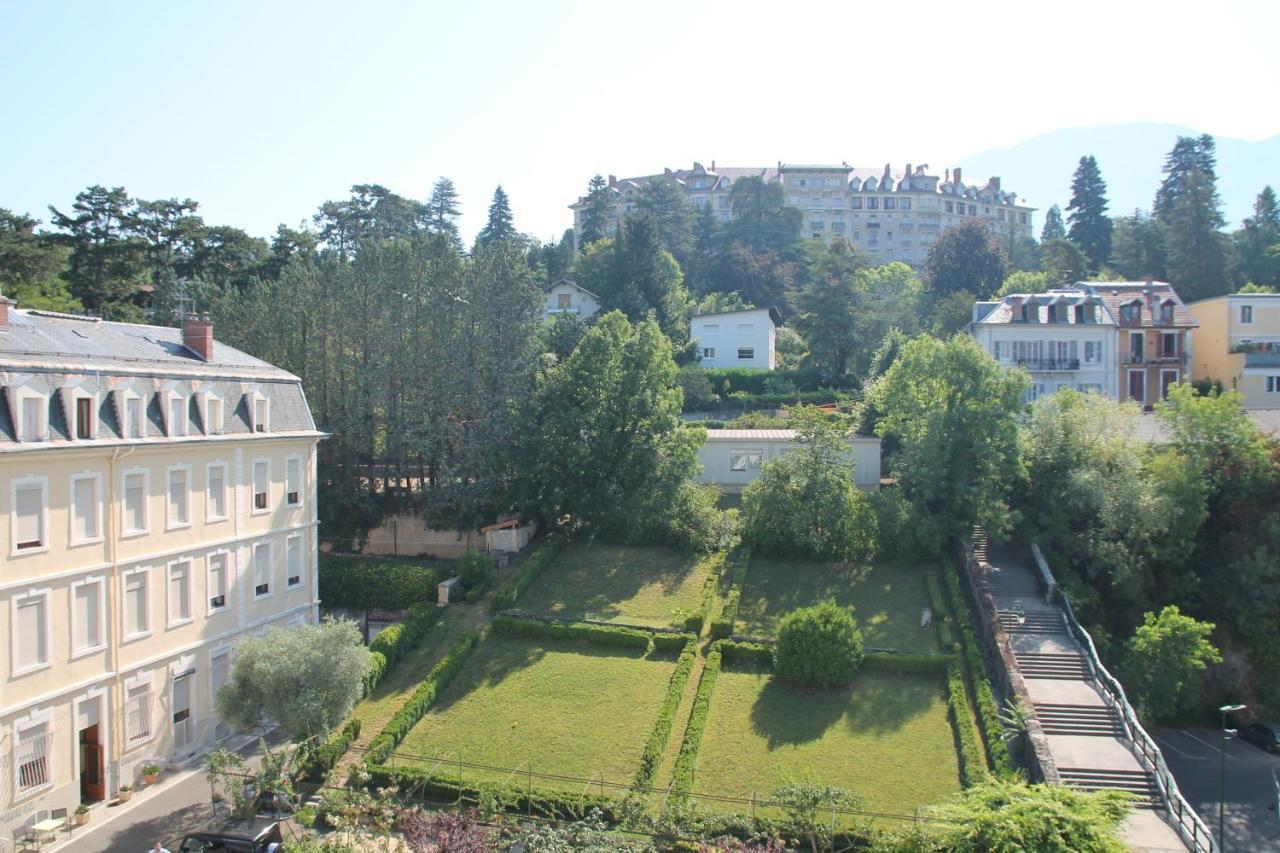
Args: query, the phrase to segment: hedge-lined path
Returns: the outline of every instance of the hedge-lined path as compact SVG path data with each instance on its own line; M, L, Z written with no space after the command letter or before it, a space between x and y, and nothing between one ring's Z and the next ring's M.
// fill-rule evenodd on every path
M686 682L662 759L654 776L653 786L655 790L650 799L650 811L654 814L660 814L666 802L666 794L673 782L675 765L682 746L695 699L706 664L708 648L713 641L707 638L705 633L700 639L701 644L694 661L694 665Z

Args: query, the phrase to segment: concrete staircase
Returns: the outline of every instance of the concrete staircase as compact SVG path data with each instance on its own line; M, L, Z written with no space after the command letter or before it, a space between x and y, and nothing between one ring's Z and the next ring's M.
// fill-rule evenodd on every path
M1125 735L1118 713L1109 705L1085 705L1050 703L1034 703L1033 710L1046 735L1076 735L1121 738Z
M1119 790L1128 792L1134 796L1134 806L1150 808L1159 803L1159 793L1151 773L1144 770L1129 770L1074 768L1058 767L1064 785L1087 791L1110 790Z
M1001 626L1010 634L1040 634L1065 635L1067 631L1063 615L1059 611L1045 610L1024 611L1003 609L998 613Z
M1087 680L1092 676L1089 666L1083 654L1078 653L1040 652L1025 652L1015 650L1014 657L1024 678L1029 679L1057 679L1079 681Z

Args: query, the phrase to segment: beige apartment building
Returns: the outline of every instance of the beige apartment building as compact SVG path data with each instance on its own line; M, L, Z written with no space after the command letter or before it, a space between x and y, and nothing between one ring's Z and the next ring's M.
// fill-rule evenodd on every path
M1109 314L1114 318L1119 339L1115 351L1118 356L1118 398L1149 406L1166 399L1170 386L1191 380L1192 335L1197 326L1197 322L1170 283L1152 281L1088 282L1085 286L1101 299Z
M651 180L669 180L683 189L695 209L709 209L721 223L732 219L729 195L735 182L749 176L782 183L789 204L803 211L802 237L827 240L842 237L878 263L901 261L919 269L925 262L930 246L944 230L965 221L980 220L1002 241L1032 236L1032 209L1013 193L1003 190L1000 178L991 176L984 184L965 184L960 167L946 172L943 177L929 174L927 164L896 170L886 163L884 169L856 169L848 165L799 165L778 163L776 167L718 167L713 160L709 169L696 161L690 170L666 170L660 174L621 179L611 175L607 182L614 212L606 230L613 235L620 221L634 210L639 191ZM588 200L583 196L569 206L574 212L575 242L581 233Z
M213 340L211 323L191 317L180 330L20 309L0 296L0 509L7 522L0 527L0 827L6 841L26 826L112 797L122 783L137 784L141 764L184 760L229 734L214 713L213 695L227 678L237 640L267 628L317 619L315 462L320 433L316 431L299 378Z
M1195 381L1218 381L1226 388L1241 391L1249 409L1280 409L1280 294L1233 294L1194 302L1188 306L1200 326L1192 367L1192 375Z

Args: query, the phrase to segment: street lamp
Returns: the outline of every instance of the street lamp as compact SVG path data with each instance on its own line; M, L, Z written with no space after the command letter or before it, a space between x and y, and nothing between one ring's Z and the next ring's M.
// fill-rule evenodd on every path
M1221 716L1221 734L1220 791L1218 832L1220 853L1225 850L1224 821L1225 787L1226 757L1226 746L1228 734L1235 734L1227 728L1227 715L1243 710L1247 707L1242 704L1223 705L1219 709Z

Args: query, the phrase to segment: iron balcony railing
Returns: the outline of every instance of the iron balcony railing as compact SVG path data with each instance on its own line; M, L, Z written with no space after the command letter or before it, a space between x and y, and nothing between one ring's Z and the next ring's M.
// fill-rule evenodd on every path
M1019 358L1016 363L1032 371L1074 371L1080 369L1080 358L1055 358L1041 359Z

